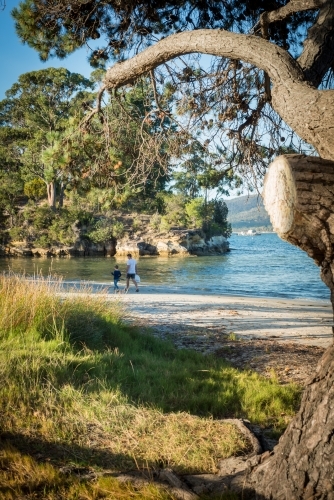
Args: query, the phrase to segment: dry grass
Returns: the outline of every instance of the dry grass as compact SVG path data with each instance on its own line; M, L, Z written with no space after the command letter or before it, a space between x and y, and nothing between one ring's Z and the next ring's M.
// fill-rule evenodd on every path
M21 454L11 447L5 447L0 452L0 496L2 500L34 500L38 499L49 500L96 500L100 499L149 500L176 500L164 487L148 481L134 484L130 482L120 482L112 477L99 477L92 481L83 481L79 476L71 475L66 475L49 463L39 463L30 456Z
M235 426L225 423L221 420L205 419L182 413L166 415L156 414L154 419L147 419L143 414L141 420L128 435L129 440L134 443L134 450L137 461L155 463L161 466L171 468L178 473L190 473L194 474L204 472L217 473L217 464L219 460L241 452L247 453L248 444ZM136 420L141 417L137 414Z
M100 478L97 484L84 485L72 478L68 484L56 468L68 464L79 464L98 470L121 471L137 468L151 471L168 466L180 473L216 472L218 459L246 452L249 445L234 427L219 419L226 417L245 417L257 422L284 425L294 411L298 398L298 390L292 386L281 387L273 381L266 380L251 372L239 372L220 360L191 351L177 351L171 344L163 342L124 323L125 312L116 299L108 302L104 293L89 295L87 288L70 297L64 293L61 282L40 279L34 283L13 275L8 277L0 276L0 396L1 438L16 448L2 454L0 473L0 498L6 498L91 499L100 498L171 498L162 490L148 490L144 493L133 490L133 486L116 486L111 478ZM115 487L118 493L109 493Z

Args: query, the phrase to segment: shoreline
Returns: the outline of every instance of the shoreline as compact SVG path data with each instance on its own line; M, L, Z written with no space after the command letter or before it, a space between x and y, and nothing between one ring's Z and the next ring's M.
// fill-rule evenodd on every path
M140 286L140 293L135 293L135 287L131 285L128 294L112 294L111 297L118 298L125 304L134 323L147 326L167 335L187 330L192 331L192 335L210 338L210 333L215 331L216 335L244 340L274 340L278 342L289 342L325 348L329 347L333 341L332 327L333 323L332 307L330 301L317 299L297 299L238 296L225 295L205 292L182 293L168 289L163 292L152 287Z

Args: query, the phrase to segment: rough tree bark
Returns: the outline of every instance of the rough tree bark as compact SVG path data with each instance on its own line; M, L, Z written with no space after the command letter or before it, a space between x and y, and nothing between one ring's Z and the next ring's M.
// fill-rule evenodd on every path
M48 203L49 205L52 210L55 210L56 204L56 185L55 181L54 181L47 183L47 189Z
M251 471L244 483L245 491L244 498L260 500L266 499L285 500L334 500L334 404L334 348L330 346L318 366L314 376L307 386L303 395L300 411L290 424L271 455L258 466Z
M264 202L271 219L273 227L280 237L304 250L319 265L321 270L320 274L323 281L330 288L332 305L334 302L334 162L316 157L293 155L278 156L270 167L265 179L263 194Z
M334 500L334 349L332 345L326 352L319 364L315 374L306 387L298 414L292 421L271 455L250 471L243 483L245 498L285 500L317 499ZM333 281L334 261L333 255L334 231L334 162L323 160L319 158L295 155L279 156L271 165L265 179L264 188L264 202L275 230L282 238L298 246L307 252L321 268L321 277L330 288L333 302L334 285Z

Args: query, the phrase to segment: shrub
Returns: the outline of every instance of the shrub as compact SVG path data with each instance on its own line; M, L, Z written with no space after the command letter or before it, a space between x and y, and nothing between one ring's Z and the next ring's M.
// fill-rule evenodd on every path
M161 222L159 228L161 232L167 232L169 231L171 227L171 223L169 222L167 217L166 216L162 216L161 218Z
M153 214L150 220L149 226L150 225L154 230L158 230L158 229L160 226L162 220L162 216L160 214L156 213L154 214Z
M97 221L93 227L87 234L90 240L96 243L101 243L110 240L113 236L113 234L111 222L109 219L101 219Z
M182 195L177 195L169 194L164 197L165 206L164 215L165 221L166 219L171 226L186 226L187 222L187 216L185 210L185 204L186 198Z
M24 228L18 227L14 227L9 230L9 233L11 240L16 241L20 241L24 240L26 236L26 230L25 232Z
M32 180L25 183L24 186L24 194L30 198L37 201L46 196L47 192L46 189L46 185L41 179L37 178Z
M109 240L113 238L119 238L123 236L124 232L124 227L123 223L119 221L114 221L109 218L101 218L94 224L87 234L90 240L96 243L102 243Z
M114 221L112 228L113 236L116 238L120 238L124 236L125 230L123 222L117 221L115 223Z
M53 222L49 229L48 234L49 232L49 238L50 242L54 242L55 243L59 242L66 245L70 245L74 243L76 236L71 226L71 223L65 218L57 217Z
M35 246L37 246L43 248L47 248L50 246L51 242L49 236L45 234L43 234L41 235L35 239Z
M32 225L38 230L45 229L49 228L55 218L55 214L50 207L38 207L35 211L34 213L31 213L32 219Z
M132 225L133 230L135 231L139 230L142 226L142 222L140 218L139 217L135 217L137 218L134 218Z
M205 207L203 198L195 198L189 202L185 206L185 211L187 215L191 227L196 227L200 228L203 226L205 214Z

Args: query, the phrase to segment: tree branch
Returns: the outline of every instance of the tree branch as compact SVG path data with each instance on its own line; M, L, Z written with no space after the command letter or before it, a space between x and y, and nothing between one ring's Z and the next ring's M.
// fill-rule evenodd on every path
M318 87L334 60L334 4L332 0L291 0L286 5L274 11L262 13L258 22L253 31L260 27L262 35L265 39L270 24L279 21L283 20L297 12L319 9L319 14L315 23L308 31L308 36L304 42L304 49L302 54L297 60L304 74L306 80L316 87Z
M305 82L303 73L298 63L283 49L259 37L248 35L242 35L221 30L197 30L172 35L160 41L155 45L150 47L131 59L115 65L107 71L104 82L107 89L116 88L134 81L141 75L150 71L154 68L180 55L192 53L204 53L234 59L240 59L255 65L267 72L273 82L272 95L272 107L299 136L317 148L321 157L330 159L334 157L334 110L333 106L334 94L333 90L319 91Z
M106 88L115 88L131 83L144 73L148 73L156 67L179 56L194 53L204 53L234 59L240 59L249 62L266 71L270 76L274 83L282 83L286 79L291 80L292 78L300 82L305 79L299 66L285 50L267 41L253 35L242 35L222 30L196 30L179 33L169 36L130 59L124 62L116 63L113 67L108 69L104 81Z
M101 112L101 105L103 94L106 89L106 85L103 85L99 90L97 94L96 101L97 103L95 108L86 116L85 117L80 124L80 128L86 126L90 121L94 115L100 112Z
M297 60L304 73L306 80L311 82L315 87L319 86L324 76L334 61L334 2L329 0L321 8L316 21L313 26L309 29L307 38L304 42L304 49L301 55Z
M295 13L308 10L315 10L321 8L327 4L329 0L290 0L286 5L280 8L273 11L267 12L263 12L260 17L259 25L268 25L275 22L283 20Z

